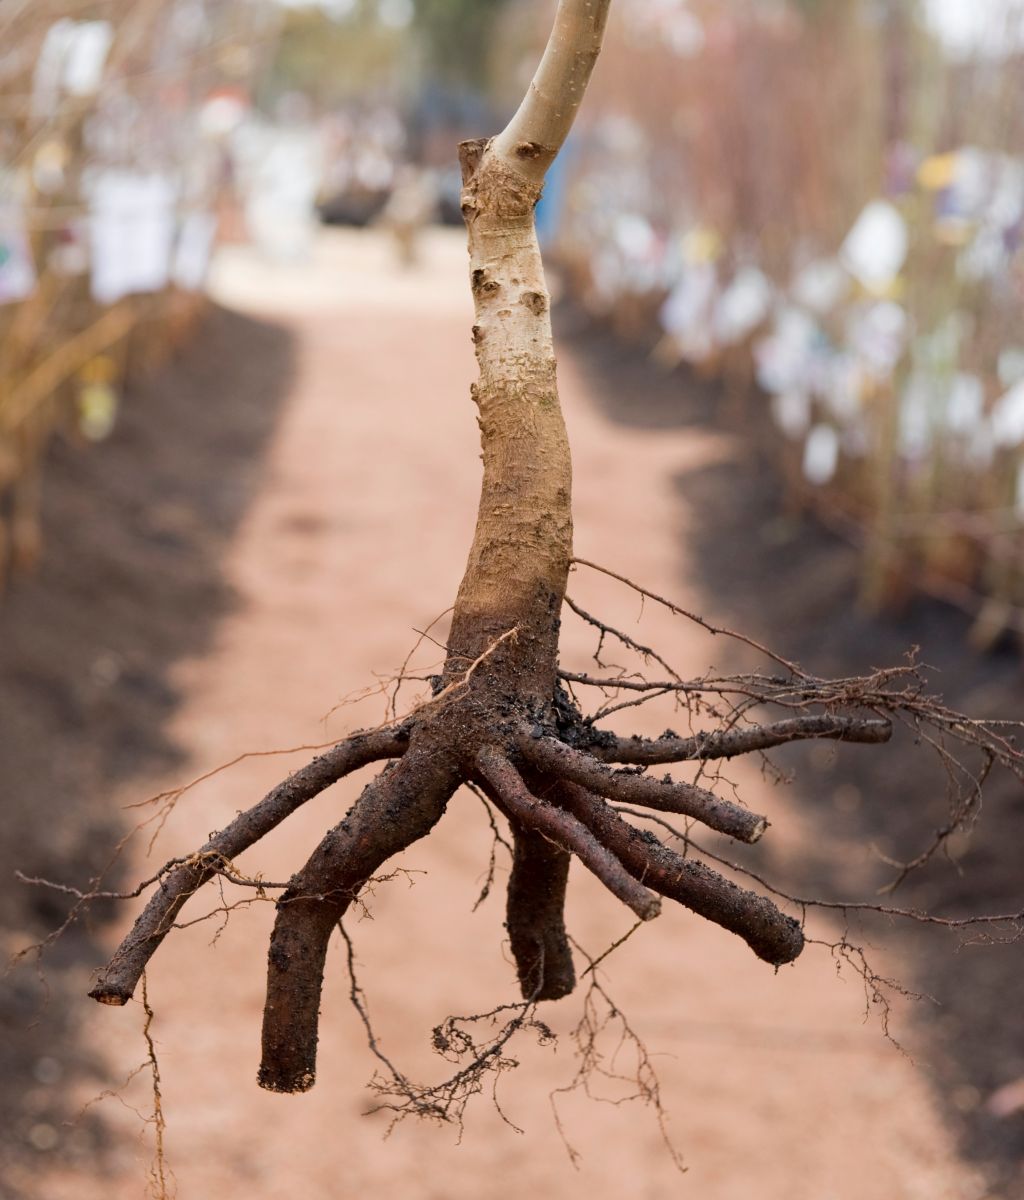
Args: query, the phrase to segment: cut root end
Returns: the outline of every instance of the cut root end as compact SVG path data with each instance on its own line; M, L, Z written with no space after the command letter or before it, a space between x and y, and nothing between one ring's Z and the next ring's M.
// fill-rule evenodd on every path
M752 826L748 840L749 844L753 844L759 841L765 833L769 827L770 823L767 819L761 818Z
M261 1069L257 1077L258 1085L263 1089L273 1093L287 1095L301 1094L310 1091L314 1086L316 1079L315 1073L308 1071L294 1077L278 1077L271 1073Z
M125 1006L131 997L125 994L112 992L96 988L89 992L89 996L101 1004L113 1007L121 1007Z

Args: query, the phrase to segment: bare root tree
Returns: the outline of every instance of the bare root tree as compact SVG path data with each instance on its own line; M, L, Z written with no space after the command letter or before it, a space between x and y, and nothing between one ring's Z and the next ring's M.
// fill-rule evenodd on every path
M457 788L471 783L503 814L511 830L512 868L508 884L506 926L525 1003L556 999L574 990L576 970L562 915L570 863L574 855L642 922L657 917L667 897L742 938L759 958L775 967L795 960L806 942L801 922L764 895L744 888L693 855L692 845L673 848L625 818L677 814L744 843L756 843L768 828L765 818L699 784L652 777L649 766L697 762L702 783L714 783L711 763L806 738L877 744L889 740L893 720L903 720L935 745L959 783L950 830L970 818L978 775L961 766L948 744L973 746L986 765L998 760L1020 772L1022 759L998 728L970 722L924 695L913 666L853 680L823 681L769 654L770 673L683 679L651 650L571 604L603 637L616 637L668 677L658 680L559 671L559 630L573 558L570 451L558 399L549 306L533 215L545 174L568 133L599 52L610 0L560 0L548 47L521 107L500 136L460 147L479 371L473 394L478 410L485 468L476 531L454 608L444 667L430 698L403 721L353 735L294 774L188 858L167 864L148 903L90 993L100 1002L122 1006L134 995L148 962L192 895L216 875L239 881L232 861L305 803L344 776L372 762L387 763L280 894L269 954L260 1084L273 1091L302 1092L314 1084L322 977L330 937L360 892L388 860L431 832ZM617 706L667 694L680 698L703 731L649 740L611 736L594 722ZM576 698L581 688L598 689L602 706L587 718ZM781 720L753 723L772 704ZM929 854L949 835L940 829Z

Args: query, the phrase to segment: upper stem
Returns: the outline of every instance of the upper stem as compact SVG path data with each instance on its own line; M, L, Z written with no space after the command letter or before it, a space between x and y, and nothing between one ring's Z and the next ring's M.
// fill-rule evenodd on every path
M480 376L472 391L479 410L484 471L476 531L456 603L450 640L449 672L461 671L511 629L518 631L492 660L490 673L510 665L516 690L549 702L555 687L558 621L572 556L571 455L558 397L548 292L535 230L534 210L546 171L564 141L580 103L599 50L610 0L560 0L548 45L527 96L503 133L489 143L469 142L460 147L464 183L463 212L467 223L475 320L473 331Z
M494 143L495 152L507 162L519 162L524 175L539 186L566 138L581 103L600 50L611 0L560 0L544 55L518 111Z

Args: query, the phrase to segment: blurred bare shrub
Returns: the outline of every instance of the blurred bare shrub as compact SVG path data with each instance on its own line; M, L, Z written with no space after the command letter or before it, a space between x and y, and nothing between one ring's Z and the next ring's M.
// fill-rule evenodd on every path
M731 419L754 424L783 473L792 501L811 507L864 544L863 596L874 607L897 605L916 587L938 594L975 615L974 641L987 646L1008 631L1024 636L1024 346L1020 318L1024 287L1024 113L1017 98L1024 51L1024 4L1001 0L953 23L929 0L778 0L774 3L640 0L621 13L597 78L589 128L577 141L550 225L578 297L626 334L661 333L655 356L669 368L684 360L724 381L724 402Z
M38 508L43 452L54 430L84 441L102 440L115 426L120 388L127 370L158 358L182 336L200 309L203 278L232 182L225 138L249 102L249 84L275 36L279 18L270 4L231 0L9 0L0 9L0 583L9 567L31 567L40 549Z

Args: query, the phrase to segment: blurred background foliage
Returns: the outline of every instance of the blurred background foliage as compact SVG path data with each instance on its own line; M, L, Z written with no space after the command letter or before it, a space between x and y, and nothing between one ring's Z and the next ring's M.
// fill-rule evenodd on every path
M583 302L627 335L654 340L653 352L668 368L681 364L722 381L723 410L745 426L758 421L758 439L785 475L792 504L808 506L864 545L863 600L871 607L899 607L915 588L929 590L973 614L973 638L983 646L1024 631L1024 542L1024 365L1019 318L1024 297L1021 7L1011 3L954 12L948 4L815 0L759 5L645 0L620 11L577 152L555 242Z
M287 10L282 21L279 43L266 77L261 83L261 101L271 102L290 92L300 92L319 108L325 110L348 103L395 84L405 39L405 31L379 21L375 4L359 3L343 22L319 7Z
M1024 636L1024 340L1020 318L1024 287L1024 114L1020 94L1024 16L1017 0L637 0L614 6L608 43L578 129L550 179L540 211L541 233L571 301L650 353L662 370L678 373L681 398L694 374L715 382L723 419L748 429L785 479L790 505L810 509L863 546L863 603L897 609L915 589L932 592L970 612L977 645ZM0 566L30 565L40 549L36 513L42 452L53 431L84 441L112 428L124 373L172 343L202 311L202 282L213 239L255 238L270 254L302 254L314 217L363 224L376 219L407 231L433 215L459 220L454 143L501 127L527 83L549 23L552 0L325 0L317 5L254 0L8 0L0 15L0 522ZM128 271L110 230L131 227L148 271Z

